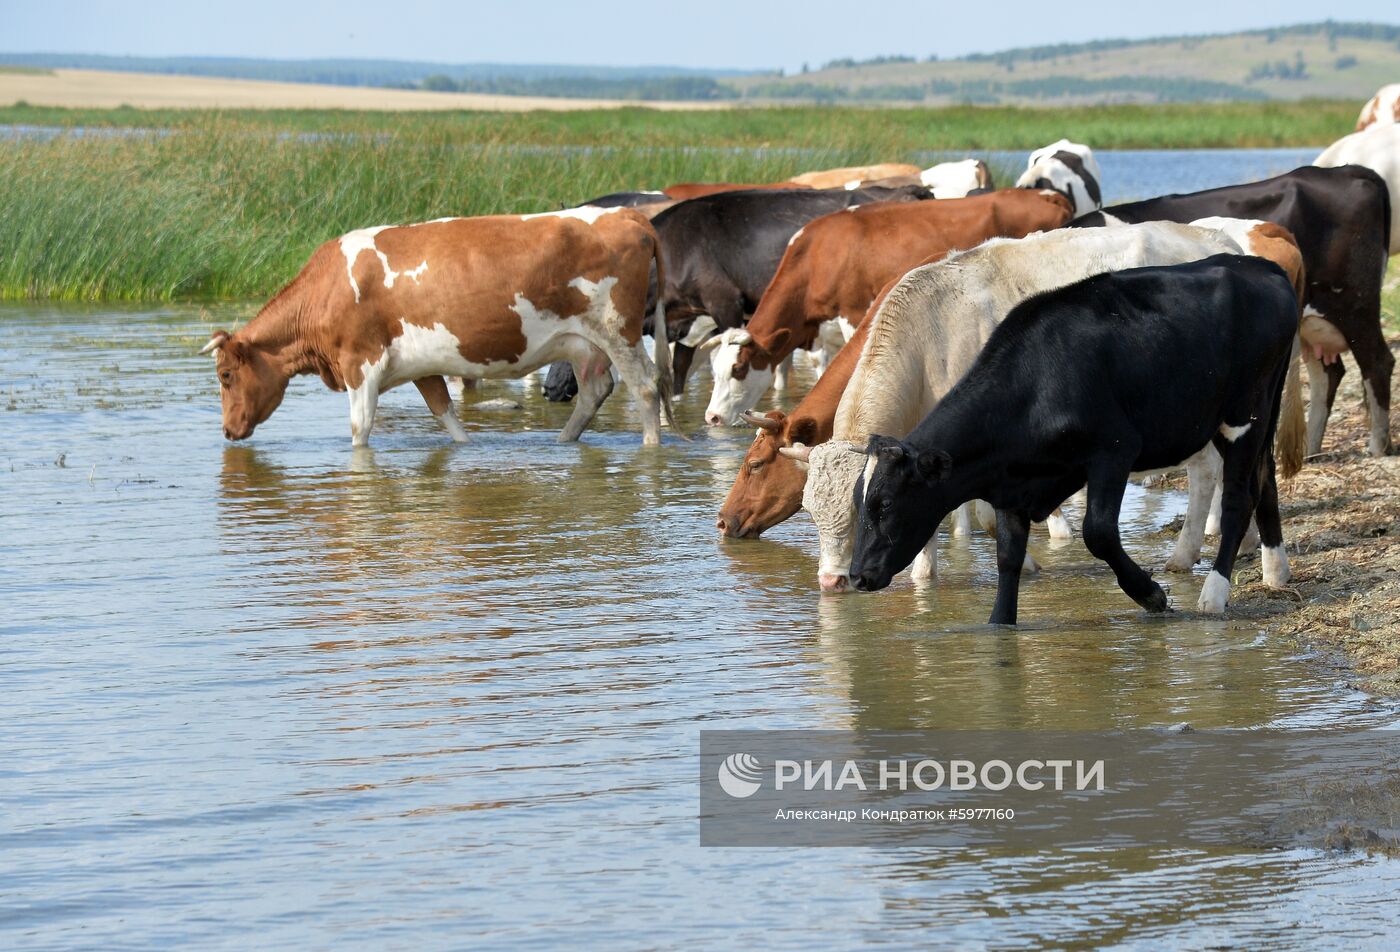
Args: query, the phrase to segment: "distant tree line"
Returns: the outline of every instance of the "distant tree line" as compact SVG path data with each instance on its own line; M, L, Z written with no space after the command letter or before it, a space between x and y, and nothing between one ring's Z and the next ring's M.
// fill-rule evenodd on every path
M1206 80L1141 76L1126 76L1090 79L1079 77L1054 76L1036 79L1012 80L931 80L923 83L883 84L850 87L806 81L761 83L748 86L746 97L768 99L790 99L828 103L851 101L894 101L917 102L932 98L947 99L969 104L996 104L1007 98L1047 100L1064 98L1117 96L1136 99L1148 97L1157 102L1230 101L1259 101L1269 98L1263 91L1233 84Z
M446 74L433 74L424 78L417 88L440 92L463 92L546 97L611 99L645 101L665 100L706 101L737 99L740 94L734 87L721 84L711 77L687 76L623 79L548 76L536 78L454 79Z

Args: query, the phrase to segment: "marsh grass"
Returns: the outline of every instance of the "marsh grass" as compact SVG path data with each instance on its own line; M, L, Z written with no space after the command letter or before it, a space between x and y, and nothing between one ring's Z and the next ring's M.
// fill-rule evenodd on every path
M608 191L653 188L680 181L772 181L809 169L882 161L934 162L940 153L958 156L1041 145L1065 135L1103 147L1329 142L1352 122L1353 106L1264 104L1187 107L1113 107L1091 110L949 109L945 110L793 108L674 113L635 109L566 113L472 113L412 114L273 111L259 112L68 110L23 106L0 108L0 124L73 129L51 137L0 139L0 298L79 300L265 299L294 275L317 245L355 228L447 216L536 212L578 203ZM999 183L1014 178L1014 169L994 166Z

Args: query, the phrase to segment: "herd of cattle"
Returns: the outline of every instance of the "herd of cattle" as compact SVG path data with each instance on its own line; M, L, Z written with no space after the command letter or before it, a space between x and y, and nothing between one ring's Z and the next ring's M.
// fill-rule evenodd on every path
M707 354L713 381L705 422L758 428L717 521L722 534L750 539L806 507L819 529L822 590L880 589L911 562L916 579L936 574L936 528L949 513L959 535L977 522L996 535L999 581L992 622L1014 623L1031 522L1045 521L1052 537L1074 533L1058 507L1084 489L1083 542L1149 612L1167 609L1164 590L1122 550L1117 523L1126 481L1135 473L1186 467L1189 507L1167 570L1191 571L1207 533L1219 532L1218 552L1197 604L1201 611L1224 611L1236 554L1257 537L1265 584L1282 587L1290 578L1279 516L1275 464L1287 479L1318 450L1349 350L1362 373L1373 455L1390 452L1389 410L1393 357L1381 331L1380 290L1390 255L1400 250L1400 86L1384 88L1364 110L1357 131L1328 148L1315 163L1268 180L1102 207L1099 167L1089 147L1063 140L1033 153L1014 188L995 189L984 163L973 159L925 168L891 164L807 173L779 183L686 183L658 191L618 193L558 211L359 229L321 246L294 280L237 333L217 332L203 350L215 353L226 437L243 440L279 406L291 376L313 373L349 396L353 443L368 441L381 391L412 381L454 440L466 439L444 379L519 377L550 365L546 395L576 402L559 439L575 441L621 378L639 401L644 444L659 444L663 417L678 435L671 395L683 391L694 353ZM817 383L791 411L752 411L801 349L815 361ZM1310 395L1305 422L1300 364L1308 370Z

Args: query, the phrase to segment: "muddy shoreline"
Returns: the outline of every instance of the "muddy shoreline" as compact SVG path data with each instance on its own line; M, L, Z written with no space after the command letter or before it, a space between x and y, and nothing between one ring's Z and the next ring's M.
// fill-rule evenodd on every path
M1386 696L1400 695L1400 455L1376 459L1366 454L1366 410L1361 393L1359 372L1348 356L1348 370L1333 409L1321 454L1310 459L1293 481L1280 485L1284 531L1293 577L1287 590L1271 590L1261 583L1259 559L1252 557L1238 565L1229 616L1267 619L1266 632L1295 641L1301 647L1320 651L1356 674L1356 687ZM1390 334L1391 351L1400 352L1400 334Z

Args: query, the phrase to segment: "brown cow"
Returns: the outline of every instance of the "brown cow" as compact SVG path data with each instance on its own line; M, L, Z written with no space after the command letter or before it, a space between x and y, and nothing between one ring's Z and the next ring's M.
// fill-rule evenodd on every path
M806 475L796 461L778 452L782 447L813 446L831 439L837 405L858 362L867 337L867 322L863 322L804 398L788 414L772 410L761 416L746 411L744 419L758 426L758 432L736 476L735 482L720 509L716 526L726 536L737 538L756 538L764 531L786 520L800 509Z
M647 219L633 210L589 208L534 215L444 219L413 225L360 229L319 247L297 277L273 298L248 325L232 334L219 330L201 352L214 351L222 401L224 433L231 440L245 439L279 406L292 375L318 373L329 388L350 393L352 443L366 445L381 391L412 381L455 441L467 436L453 410L443 376L513 378L563 357L574 362L581 396L558 439L575 441L613 388L610 363L642 403L644 444L659 444L661 408L672 426L668 348L664 334L656 335L654 364L641 343L650 268L662 275L658 240Z
M823 321L864 315L881 289L915 266L954 250L971 248L992 237L1017 237L1061 226L1071 218L1073 208L1064 196L1049 190L1010 189L973 197L904 204L877 203L830 214L809 223L794 236L748 327L728 330L706 342L716 373L705 421L711 425L739 425L742 412L754 406L773 381L774 368L796 348L809 346Z

